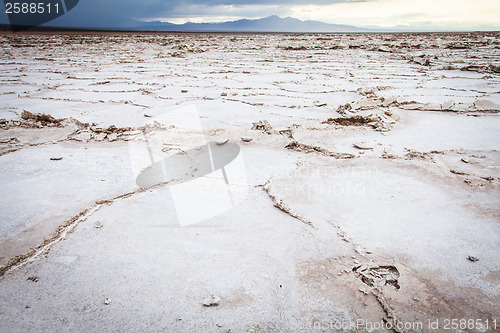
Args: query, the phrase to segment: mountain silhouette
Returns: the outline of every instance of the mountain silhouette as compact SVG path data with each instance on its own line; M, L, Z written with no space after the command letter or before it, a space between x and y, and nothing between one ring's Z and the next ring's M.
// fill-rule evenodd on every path
M369 31L369 29L359 28L354 26L346 25L330 24L317 21L303 21L295 18L289 17L282 18L275 15L259 19L243 19L219 23L195 23L189 22L182 24L175 24L167 22L154 21L141 23L133 29L136 30L170 31L187 32L293 32L299 33L304 32L358 32Z

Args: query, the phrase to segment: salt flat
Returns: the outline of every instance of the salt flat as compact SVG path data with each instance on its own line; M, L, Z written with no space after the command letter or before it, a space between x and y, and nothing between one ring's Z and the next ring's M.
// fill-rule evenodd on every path
M374 331L431 332L450 330L457 332L494 332L499 330L500 282L500 189L500 42L499 33L423 34L52 34L0 34L0 194L0 327L2 331L91 331L95 330L247 332L332 331L359 332ZM452 318L466 321L467 326L450 327Z

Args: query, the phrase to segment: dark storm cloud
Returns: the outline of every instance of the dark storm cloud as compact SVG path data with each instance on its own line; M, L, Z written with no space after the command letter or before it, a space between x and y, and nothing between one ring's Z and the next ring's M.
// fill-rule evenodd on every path
M179 0L80 0L79 4L71 11L65 15L49 23L51 25L69 27L122 27L133 26L136 20L145 20L157 18L196 17L227 16L250 17L260 17L272 15L281 15L286 16L291 6L313 4L319 5L346 2L363 2L371 0L315 0L311 1L301 0L212 0L205 1L197 0L183 1ZM6 16L1 16L1 23L5 23ZM268 9L271 4L275 6L272 12Z
M81 0L79 6L81 11L92 12L97 12L112 14L119 14L126 17L149 16L156 16L160 14L167 14L171 13L182 14L179 10L190 8L198 8L199 14L203 14L203 10L209 10L215 8L222 8L219 6L258 6L281 5L285 6L315 4L330 4L344 2L364 2L369 0L315 0L311 1L301 0L212 0L205 1L199 0L146 0L142 1L132 0L110 0L106 1L100 0Z

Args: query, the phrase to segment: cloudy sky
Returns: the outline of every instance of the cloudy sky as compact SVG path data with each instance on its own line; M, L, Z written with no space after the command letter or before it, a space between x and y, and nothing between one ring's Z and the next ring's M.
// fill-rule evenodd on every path
M195 22L220 22L244 18L253 19L274 15L284 17L289 16L304 20L314 20L330 23L360 26L369 26L392 27L401 25L420 28L432 28L440 30L500 30L500 0L314 0L310 1L302 0L210 0L206 1L196 0L80 0L79 4L67 14L53 21L51 25L78 27L94 27L127 26L133 24L133 20L144 21L158 20L176 23ZM8 23L3 10L2 23Z

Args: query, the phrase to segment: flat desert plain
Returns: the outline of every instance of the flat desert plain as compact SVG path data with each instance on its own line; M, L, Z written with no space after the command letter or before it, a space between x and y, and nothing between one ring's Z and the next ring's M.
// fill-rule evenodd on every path
M500 332L500 33L355 34L175 34L141 33L5 33L0 35L0 331L4 332L54 331L283 332Z

